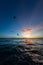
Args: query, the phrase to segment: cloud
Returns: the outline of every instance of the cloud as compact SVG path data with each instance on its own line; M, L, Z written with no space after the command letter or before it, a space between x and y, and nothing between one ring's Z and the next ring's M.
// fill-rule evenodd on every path
M32 28L22 29L21 32L23 33L27 33L25 34L30 33L31 33L35 31L37 31L43 29L43 25L38 25L34 26Z
M33 28L22 29L21 32L25 34L32 33L36 31L38 31L42 29L43 29L43 25L39 25L41 24L31 27Z
M32 29L22 29L21 32L25 33L29 33L32 32Z

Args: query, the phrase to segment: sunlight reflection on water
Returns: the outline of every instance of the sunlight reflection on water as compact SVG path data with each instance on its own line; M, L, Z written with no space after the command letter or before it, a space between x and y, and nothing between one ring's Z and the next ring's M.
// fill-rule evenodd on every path
M19 50L25 54L27 54L31 57L34 62L39 62L43 63L43 39L3 39L5 40L1 39L0 42L0 49L3 48L4 48L3 45L4 45L6 46L4 47L8 49L5 49L3 50L7 51L9 49L9 51L10 51L15 48L17 47L17 50ZM12 45L13 45L13 46L12 47ZM9 48L8 48L8 47L9 47Z

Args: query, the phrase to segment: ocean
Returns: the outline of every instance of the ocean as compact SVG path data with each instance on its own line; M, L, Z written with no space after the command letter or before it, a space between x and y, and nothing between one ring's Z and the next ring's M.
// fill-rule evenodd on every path
M35 38L31 39L33 38L0 38L0 65L43 65L43 38L38 38L40 39L37 38L33 39Z

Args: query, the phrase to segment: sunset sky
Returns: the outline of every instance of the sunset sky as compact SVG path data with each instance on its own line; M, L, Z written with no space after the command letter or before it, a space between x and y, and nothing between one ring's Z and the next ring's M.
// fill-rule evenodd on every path
M0 0L0 37L28 37L26 38L30 37L28 38L39 37L43 37L43 0ZM12 18L15 16L16 16L16 18ZM18 35L17 36L17 34L18 34Z

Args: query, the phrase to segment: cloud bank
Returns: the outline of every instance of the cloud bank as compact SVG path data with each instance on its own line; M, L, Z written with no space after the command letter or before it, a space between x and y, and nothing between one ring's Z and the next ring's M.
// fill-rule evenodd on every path
M25 33L29 33L32 32L32 29L22 29L21 32Z
M24 33L30 33L36 31L43 29L43 25L38 25L34 26L31 28L22 29L21 32Z

